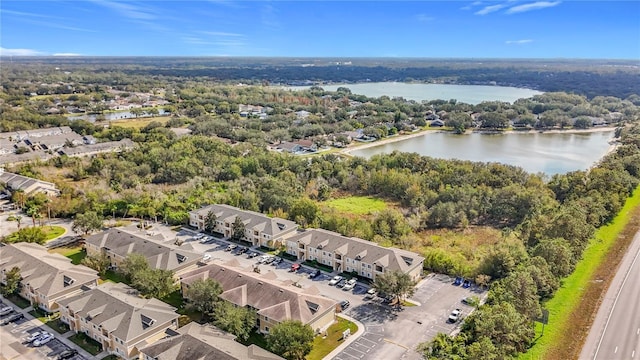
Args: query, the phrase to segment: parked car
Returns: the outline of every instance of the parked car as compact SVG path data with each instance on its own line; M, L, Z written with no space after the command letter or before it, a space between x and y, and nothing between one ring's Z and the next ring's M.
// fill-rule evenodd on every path
M274 266L276 266L282 262L283 260L282 258L278 257L277 257L272 261L271 265Z
M332 286L338 284L343 278L342 276L336 275L330 280L328 284Z
M270 264L275 261L276 257L272 256L268 257L264 262L264 264Z
M1 323L3 325L8 325L6 324L12 323L24 318L24 314L20 313L15 313L3 319Z
M237 245L235 244L230 244L230 246L229 244L225 250L226 251L231 251L235 249L236 247L237 249Z
M350 306L350 302L348 300L344 300L340 302L340 306L342 310L345 310L346 309Z
M343 291L348 291L352 290L355 286L357 282L357 279L355 278L351 278L353 279L348 280L344 286L342 288Z
M72 358L73 357L78 354L78 351L75 349L69 349L62 352L58 355L58 358L59 360Z
M449 316L447 321L451 323L454 323L460 320L461 316L462 313L460 309L456 308L456 309L452 311L452 312Z
M369 288L371 289L368 289L364 297L365 300L367 300L375 298L376 294L376 290L373 288Z
M240 255L246 253L249 249L247 247L243 247L239 249L237 253L239 254L237 255Z
M38 347L42 346L54 339L54 338L53 334L46 332L44 334L39 337L34 341L33 342L33 346Z
M290 272L294 272L298 271L301 267L302 266L298 263L295 263L291 265Z
M205 235L201 233L200 233L196 235L195 234L194 239L199 240L205 237Z
M467 297L465 298L464 298L460 301L464 304L473 306L476 305L478 303L478 299L474 297Z
M321 271L317 269L315 271L310 274L309 273L309 278L313 279L314 278L319 277L317 276L321 275Z
M211 260L211 258L212 258L210 254L205 254L202 259L202 262L207 262Z
M250 259L255 257L259 255L257 252L249 252L247 256L247 258L249 258Z
M9 306L5 306L1 308L0 309L0 316L3 316L12 313L14 311L13 307Z
M346 279L343 279L339 281L336 285L336 287L341 288L343 288L345 285L347 281Z
M471 281L467 279L465 280L464 281L462 285L463 288L469 288L471 285Z
M36 331L28 336L23 342L23 344L29 344L34 341L44 333L43 331Z
M463 280L463 278L461 277L456 277L454 282L453 285L458 286L462 284Z

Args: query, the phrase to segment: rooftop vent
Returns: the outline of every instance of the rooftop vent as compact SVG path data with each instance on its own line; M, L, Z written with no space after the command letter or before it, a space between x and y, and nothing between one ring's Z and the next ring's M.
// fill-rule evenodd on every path
M286 227L286 225L281 223L277 223L277 225L280 230L284 230Z
M63 276L64 286L65 287L69 286L73 284L75 280L74 279L67 276Z
M155 320L146 316L141 314L142 325L143 329L146 329L154 325L155 321Z
M176 254L178 263L182 263L186 261L187 261L188 257L181 254Z

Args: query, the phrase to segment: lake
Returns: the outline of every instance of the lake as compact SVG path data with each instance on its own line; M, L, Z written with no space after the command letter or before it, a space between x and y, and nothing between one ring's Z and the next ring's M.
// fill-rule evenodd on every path
M511 87L495 86L467 85L429 84L393 82L379 82L375 83L346 84L340 85L320 85L324 90L331 91L335 91L340 87L345 87L350 89L352 93L376 98L385 95L391 97L401 97L407 100L414 100L418 102L425 100L445 100L456 99L457 101L475 105L484 101L502 101L512 103L516 100L522 98L527 98L543 93L535 90ZM298 86L285 88L295 90L307 89L311 87L307 86Z
M419 154L436 158L454 159L489 162L497 162L521 167L532 173L540 172L550 175L578 170L586 170L598 161L610 148L609 142L614 136L614 130L597 132L563 133L540 133L536 132L497 134L484 134L476 133L461 135L443 132L435 132L386 144L350 151L352 155L367 158L377 154L392 152L396 150L406 152L415 152Z

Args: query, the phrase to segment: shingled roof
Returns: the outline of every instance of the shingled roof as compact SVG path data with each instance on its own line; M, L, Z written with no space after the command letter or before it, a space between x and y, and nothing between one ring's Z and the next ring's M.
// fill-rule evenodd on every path
M196 263L202 258L202 254L163 244L157 241L131 233L121 229L112 228L104 232L92 235L87 238L85 242L99 248L105 248L112 253L124 257L132 253L140 254L146 258L151 268L167 270L175 270L183 268Z
M334 252L346 257L370 264L377 264L389 269L403 272L407 272L413 268L418 264L422 264L424 258L415 253L397 248L387 248L380 246L376 243L353 237L347 237L335 232L319 229L309 229L288 239L287 241L301 243L309 247L321 249L328 252Z
M218 221L234 222L236 217L240 218L248 229L253 229L261 231L265 234L275 237L298 226L295 222L289 220L278 218L272 218L260 213L246 210L242 210L228 205L219 204L210 205L192 212L199 215L205 216L211 211L215 214Z
M247 347L235 341L235 336L209 325L199 325L193 322L177 330L180 335L167 338L159 341L140 350L143 354L158 360L262 360L279 360L283 358L258 347L254 344Z
M96 271L85 266L72 264L71 260L59 254L54 253L50 253L41 245L30 243L18 243L14 244L10 244L0 247L0 271L8 271L14 267L19 267L22 278L21 284L28 285L47 297L53 297L57 294L67 291L72 287L79 287L83 284L98 280L98 275Z
M146 333L152 334L166 323L177 319L180 315L175 312L175 308L154 298L146 299L139 297L136 290L122 283L105 282L97 287L78 295L58 301L60 307L67 307L80 317L84 318L124 341L133 340Z
M263 275L259 275L248 269L233 268L230 264L218 264L214 263L181 276L181 282L188 285L196 280L210 278L220 283L224 291L219 297L239 306L249 306L255 309L259 315L265 316L278 322L289 320L298 320L306 324L325 314L327 310L334 309L337 302L325 297L317 296L318 291L313 287L304 290L293 286L288 283L275 280L269 272Z

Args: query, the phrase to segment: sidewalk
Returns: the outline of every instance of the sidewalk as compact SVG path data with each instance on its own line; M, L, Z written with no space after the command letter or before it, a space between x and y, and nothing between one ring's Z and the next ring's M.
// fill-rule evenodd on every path
M353 318L344 314L339 314L338 316L348 320L354 323L358 326L358 330L353 334L352 334L341 344L337 347L331 352L322 359L324 360L328 360L332 359L345 349L349 345L353 342L365 332L365 328L364 324Z

